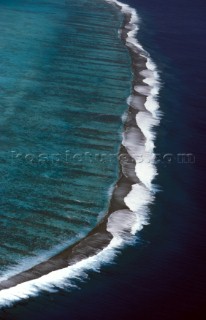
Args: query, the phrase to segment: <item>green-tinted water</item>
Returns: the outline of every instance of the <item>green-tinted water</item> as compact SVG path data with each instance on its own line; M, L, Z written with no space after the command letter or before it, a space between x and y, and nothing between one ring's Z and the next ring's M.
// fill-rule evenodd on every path
M104 1L81 0L57 1L47 0L43 2L34 0L22 1L0 1L0 120L0 141L1 145L0 158L1 189L0 220L1 227L0 269L2 274L11 267L22 264L25 268L51 255L84 235L95 226L98 220L107 210L109 189L118 178L118 160L116 155L121 141L122 122L120 117L126 109L126 99L129 94L130 82L130 63L128 53L118 37L118 31L122 17L119 12Z

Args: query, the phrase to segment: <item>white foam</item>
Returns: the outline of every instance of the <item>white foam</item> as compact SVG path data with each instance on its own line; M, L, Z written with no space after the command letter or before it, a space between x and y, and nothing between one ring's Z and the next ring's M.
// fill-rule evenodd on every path
M122 115L121 118L123 123L125 123L127 119L128 113L126 110Z
M109 263L114 259L120 248L127 243L131 243L131 239L128 238L128 233L133 234L142 229L147 223L147 218L140 214L134 213L128 210L120 210L111 214L108 220L107 229L113 236L113 238L107 247L97 254L93 256L80 261L71 266L51 272L37 279L24 282L8 289L0 290L0 306L10 306L14 303L26 298L37 296L41 291L56 292L60 288L73 288L75 284L72 284L71 280L87 278L87 271L92 270L98 272L102 264Z
M131 235L135 235L138 231L141 231L144 226L148 224L148 216L146 210L141 210L144 206L143 202L142 201L142 205L139 206L137 211L133 211L125 209L123 210L119 210L112 213L109 217L107 225L107 231L109 231L116 239L119 238L124 239L124 241L131 242L132 238L131 239ZM129 239L128 235L130 235ZM141 193L140 189L139 190Z
M136 163L135 170L136 174L140 180L148 189L154 191L152 182L156 175L157 175L157 171L155 165L152 163L146 163L146 161L144 157L144 162L140 163Z
M145 110L144 102L145 98L140 96L130 95L127 99L127 104L131 106L133 109L140 110Z
M132 189L128 195L124 198L124 201L127 206L130 210L134 212L138 212L138 210L141 210L142 213L143 206L144 207L153 201L153 196L152 196L150 191L144 185L140 184L134 184L133 186L132 184Z
M159 119L155 117L149 112L143 112L141 111L137 113L136 117L136 121L139 128L140 128L146 139L145 147L146 151L153 151L153 145L154 147L153 141L155 137L155 133L153 131L153 127L158 125L159 123Z
M158 113L157 112L159 108L159 105L157 101L154 97L155 96L150 95L149 97L148 95L145 105L146 109L151 112L154 117L158 117Z
M143 154L145 150L145 146L144 137L139 129L135 127L130 127L132 128L127 128L127 129L123 134L123 138L122 143L126 148L129 154L133 159L137 159L139 156Z
M135 91L143 95L148 96L151 92L152 88L150 86L146 85L136 85L134 88Z
M107 231L111 233L114 237L122 237L124 233L131 233L132 229L132 227L136 221L136 215L132 212L126 209L124 210L119 210L114 212L109 216L107 226Z
M123 244L123 239L119 238L113 238L108 246L96 255L80 261L74 265L58 270L52 272L37 279L28 281L17 285L8 289L0 290L0 306L11 306L15 302L35 296L40 292L44 290L51 292L57 291L58 288L67 288L75 286L71 282L71 280L82 278L81 279L87 278L86 271L89 270L99 271L100 266L104 263L108 263L113 260L115 256L117 251Z
M134 212L143 212L143 216L146 216L146 209L148 204L153 201L157 187L153 185L153 181L157 173L157 172L154 162L155 157L154 154L154 144L155 134L153 130L153 127L159 124L160 113L158 113L159 105L157 100L160 88L159 75L156 66L148 54L139 43L135 37L139 28L138 24L140 20L135 10L120 2L115 0L109 1L116 4L121 7L121 11L127 13L131 14L130 24L134 23L136 27L131 29L128 33L128 36L126 40L126 45L134 51L142 51L138 53L146 59L146 69L141 71L140 74L144 77L143 81L146 85L137 85L133 88L136 92L141 94L147 98L143 108L142 103L143 101L141 97L133 95L130 96L127 101L129 105L135 109L140 110L136 116L136 122L142 133L145 138L144 140L137 130L132 128L124 133L123 138L123 144L132 158L136 161L135 172L141 183L132 185L132 189L128 195L126 196L124 200L129 209ZM138 161L140 156L141 156L142 161Z
M52 249L45 251L38 251L34 257L29 257L19 261L15 266L10 267L0 274L0 282L9 279L9 278L27 270L33 267L38 264L43 262L47 260L59 252L67 248L74 243L81 239L86 235L85 232L79 232L74 238L66 241L53 247Z

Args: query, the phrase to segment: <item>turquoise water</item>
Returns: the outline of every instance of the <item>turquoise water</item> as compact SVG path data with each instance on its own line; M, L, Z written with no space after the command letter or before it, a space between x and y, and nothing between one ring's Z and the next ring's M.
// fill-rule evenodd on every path
M118 151L121 141L122 121L121 116L127 108L126 99L129 94L131 74L128 52L118 37L118 30L123 19L118 11L102 0L97 3L91 0L67 1L33 1L0 1L0 122L1 133L0 170L1 179L0 232L0 269L1 275L12 268L17 268L14 272L42 261L87 234L107 211L109 200L109 190L118 178Z

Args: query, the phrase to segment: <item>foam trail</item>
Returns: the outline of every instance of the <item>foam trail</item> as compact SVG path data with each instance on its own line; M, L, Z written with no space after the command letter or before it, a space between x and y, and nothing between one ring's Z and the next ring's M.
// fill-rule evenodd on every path
M127 101L129 106L136 113L134 117L137 126L126 127L123 137L122 143L128 153L136 162L134 168L138 183L132 184L131 189L128 194L124 197L124 202L128 209L117 210L111 213L107 220L106 229L113 237L109 244L102 250L98 253L65 268L54 271L33 280L27 281L10 288L1 290L0 293L0 306L9 306L16 302L36 295L43 290L51 292L58 290L58 288L73 287L71 280L76 279L85 279L87 276L86 271L91 270L98 271L102 264L111 262L122 247L134 240L133 235L142 229L148 222L148 205L154 201L155 186L153 185L153 181L157 173L154 162L154 143L155 135L153 131L153 127L159 124L159 116L158 112L159 106L157 98L160 88L159 77L157 69L149 55L137 41L136 36L138 29L139 18L136 11L128 5L114 0L106 0L106 1L119 7L127 19L128 15L130 18L124 28L127 32L127 36L125 39L125 44L132 55L135 54L146 59L145 68L139 72L138 70L139 66L134 64L135 72L140 74L143 79L141 84L137 83L134 85L133 92ZM139 162L140 155L144 158ZM123 120L126 122L126 118L124 114Z
M128 98L127 103L136 112L136 121L137 127L127 128L123 136L123 144L129 154L136 162L135 169L136 175L140 181L140 183L132 185L132 189L128 195L124 198L124 202L131 211L134 212L142 213L145 218L147 215L147 207L154 199L154 194L157 189L153 185L153 181L157 173L155 165L154 144L155 134L153 130L153 127L158 125L160 116L158 112L159 107L158 100L157 101L160 88L160 81L158 72L156 66L148 54L137 40L136 35L139 28L138 24L140 20L135 10L127 5L115 0L109 0L107 1L116 5L117 5L126 16L130 13L130 19L125 28L129 30L125 43L133 57L136 54L146 59L145 68L139 72L138 71L139 65L133 63L133 73L135 74L139 73L143 78L142 83L141 84L134 79L134 93ZM137 128L140 129L141 133L137 130Z
M8 289L0 290L0 306L10 306L14 303L26 298L37 296L41 291L46 290L49 292L55 292L59 288L73 287L70 281L74 279L84 279L86 276L85 272L88 270L98 271L102 263L102 262L106 263L111 261L115 256L116 251L122 244L122 240L119 238L113 238L109 245L99 253L94 256L78 262L75 265L52 272L37 279L25 282L17 285Z
M102 264L109 263L113 260L116 255L118 250L123 247L126 243L131 243L131 239L124 235L127 233L134 233L134 223L135 223L136 228L135 232L141 229L143 224L148 223L142 220L137 226L136 217L127 214L132 212L127 212L121 211L115 212L109 217L108 222L107 229L113 236L113 238L108 246L94 256L82 260L71 266L51 272L37 279L28 281L17 285L13 287L6 289L0 291L0 306L10 306L23 299L27 299L30 297L35 297L42 291L55 292L59 288L71 288L75 286L71 282L71 280L78 279L83 279L87 278L86 271L91 270L98 272ZM125 214L128 215L128 219L125 224Z

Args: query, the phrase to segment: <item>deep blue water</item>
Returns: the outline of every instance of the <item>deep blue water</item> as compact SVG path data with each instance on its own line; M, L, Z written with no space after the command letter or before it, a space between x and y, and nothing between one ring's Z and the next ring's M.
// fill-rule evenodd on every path
M105 319L178 319L204 319L206 315L205 304L206 291L205 270L205 236L206 218L203 210L204 198L204 166L205 154L204 145L205 107L206 103L205 92L205 83L206 61L205 57L206 45L204 41L206 37L205 5L203 1L187 1L181 0L165 1L138 0L127 2L136 8L142 19L141 28L138 37L145 49L150 52L160 71L163 84L159 99L163 116L157 137L157 152L162 154L169 153L193 153L196 158L195 164L181 164L176 162L158 165L159 174L157 181L162 190L157 196L155 203L151 209L151 223L141 233L140 242L134 247L126 248L115 261L114 265L102 267L101 274L90 272L90 280L80 285L80 290L75 290L69 293L63 291L57 294L44 294L25 303L7 311L4 316L5 319Z

